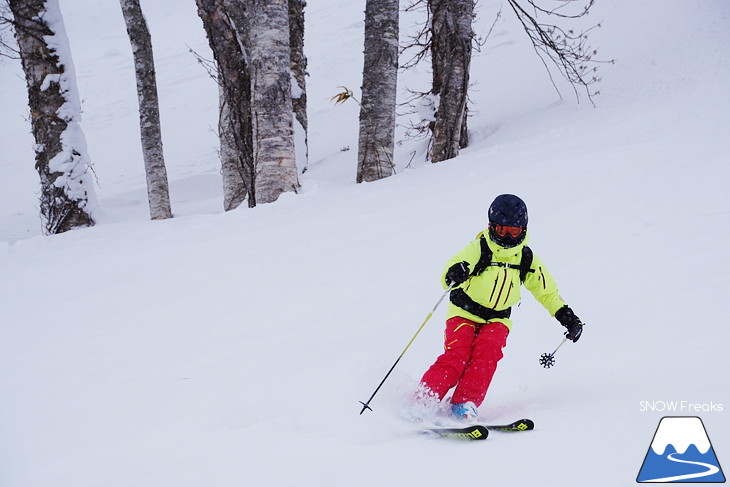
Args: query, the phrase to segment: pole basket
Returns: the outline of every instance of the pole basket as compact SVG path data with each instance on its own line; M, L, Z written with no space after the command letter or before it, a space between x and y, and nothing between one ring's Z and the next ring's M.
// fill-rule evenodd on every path
M555 359L553 354L545 353L541 355L539 363L545 368L549 368L553 366L555 363Z

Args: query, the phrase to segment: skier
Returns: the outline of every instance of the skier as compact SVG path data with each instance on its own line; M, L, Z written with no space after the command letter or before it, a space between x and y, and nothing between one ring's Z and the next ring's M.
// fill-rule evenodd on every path
M583 324L559 295L556 283L544 265L526 245L528 216L527 208L523 200L513 194L502 194L495 199L488 209L489 227L447 262L442 278L445 288L452 286L446 324L444 351L422 377L417 399L420 403L441 401L450 389L455 388L451 401L451 412L456 418L472 422L477 420L477 409L483 402L512 326L510 315L511 307L520 301L520 288L522 283L548 311L567 329L565 336L575 343L581 336Z

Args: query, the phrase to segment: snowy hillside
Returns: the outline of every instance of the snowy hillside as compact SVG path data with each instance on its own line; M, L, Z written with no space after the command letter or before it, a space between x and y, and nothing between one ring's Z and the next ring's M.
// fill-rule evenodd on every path
M473 144L456 159L431 166L410 158L420 143L406 140L397 150L398 175L379 182L356 185L357 105L333 106L329 99L342 86L359 89L364 1L309 0L305 49L309 58L310 169L302 178L304 192L265 206L223 213L216 149L217 88L189 51L209 52L193 2L144 2L158 66L163 132L175 219L148 222L130 48L117 2L62 2L84 109L83 125L98 181L99 225L52 237L41 237L24 82L18 61L0 60L0 483L1 487L400 486L484 485L609 486L633 484L662 415L701 416L721 465L730 465L729 303L730 179L730 63L726 52L730 6L726 1L599 2L588 22L604 22L591 40L614 65L605 66L596 109L561 83L562 101L507 8L473 64ZM360 409L442 293L438 279L444 262L485 227L488 202L504 191L522 195L530 210L530 245L556 276L562 295L588 325L579 343L562 346L550 371L538 366L539 355L559 345L562 328L525 292L508 345L480 415L488 423L532 417L536 430L515 435L495 433L486 441L466 443L425 436L398 417L422 373L441 351L445 306L439 308L362 417ZM669 411L641 411L641 401L680 401L699 406ZM401 89L426 87L430 75L426 67L402 75ZM480 1L478 28L486 33L501 2ZM412 19L403 18L403 29L412 29Z

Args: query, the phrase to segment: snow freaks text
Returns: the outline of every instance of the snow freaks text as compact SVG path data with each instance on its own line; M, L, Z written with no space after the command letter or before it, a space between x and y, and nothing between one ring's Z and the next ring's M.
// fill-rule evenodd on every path
M678 400L668 401L661 400L657 401L640 401L639 408L640 412L663 412L689 414L704 412L724 412L724 407L722 403L708 402L710 403L700 403L683 400Z

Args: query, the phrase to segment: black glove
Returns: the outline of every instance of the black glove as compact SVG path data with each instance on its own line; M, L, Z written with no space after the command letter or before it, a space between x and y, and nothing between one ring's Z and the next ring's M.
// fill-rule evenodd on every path
M581 335L582 334L583 324L579 318L577 317L569 306L565 305L555 313L555 317L567 330L564 336L573 342L577 342Z
M446 284L449 286L457 286L464 282L469 276L469 270L467 262L461 262L451 266L447 271L445 276Z

